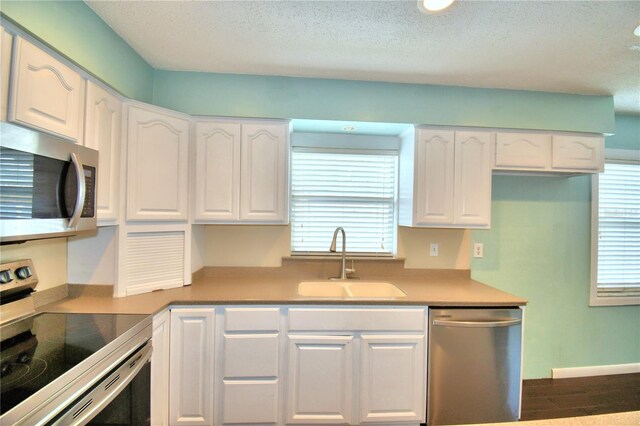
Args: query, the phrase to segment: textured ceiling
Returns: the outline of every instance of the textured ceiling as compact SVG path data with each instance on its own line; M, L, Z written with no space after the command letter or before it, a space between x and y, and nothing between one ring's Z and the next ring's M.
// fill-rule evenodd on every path
M640 23L640 1L461 1L445 13L434 15L420 14L415 1L288 1L87 1L90 7L155 68L174 70L311 77L517 89L582 94L614 95L615 111L640 114L640 38L632 33Z

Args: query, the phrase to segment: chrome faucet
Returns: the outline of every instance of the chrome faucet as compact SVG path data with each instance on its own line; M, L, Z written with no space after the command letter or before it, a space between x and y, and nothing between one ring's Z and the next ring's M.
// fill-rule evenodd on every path
M356 272L352 269L346 268L346 233L342 227L337 227L334 232L332 241L329 250L331 252L336 252L337 236L340 231L342 235L342 248L341 265L341 269L340 276L331 278L329 279L338 280L344 280L348 279L347 273Z

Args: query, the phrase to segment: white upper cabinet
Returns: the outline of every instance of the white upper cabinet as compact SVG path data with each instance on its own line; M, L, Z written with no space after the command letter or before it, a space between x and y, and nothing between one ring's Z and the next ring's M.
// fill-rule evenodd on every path
M4 27L0 26L0 121L7 121L8 100L9 82L13 36L4 29Z
M496 144L494 169L499 170L543 172L592 173L602 171L604 166L604 138L600 135L582 135L539 133L498 132L496 136Z
M589 170L598 172L604 170L604 138L601 136L584 136L562 135L553 135L553 144L552 169L558 169L581 170Z
M490 225L491 191L491 177L493 142L492 132L476 131L457 131L448 129L428 128L417 128L415 132L407 132L402 135L402 143L400 157L400 182L399 223L404 226L429 227L454 227L485 228Z
M260 124L246 124L242 126L241 171L241 190L240 217L242 221L269 223L288 223L288 193L287 189L288 139L287 125L258 123Z
M241 125L237 123L208 121L198 121L195 126L196 138L195 220L228 221L239 221L240 201L240 145Z
M551 153L551 135L543 134L511 133L496 133L496 142L495 169L502 169L543 170L547 168L550 163Z
M455 154L454 211L454 223L458 225L467 225L475 227L486 227L490 226L491 202L491 197L493 137L492 133L475 131L461 132L456 131L455 136Z
M284 224L288 223L288 152L289 148L288 131L288 121L259 121L253 122L200 120L196 123L195 200L194 220L200 223L253 223Z
M98 224L117 224L120 174L121 119L122 103L118 98L93 82L87 82L84 145L88 147L99 151L99 167L97 197Z
M8 120L53 133L76 142L81 142L84 111L84 98L85 82L80 74L21 37L16 37L11 89L12 97L11 106Z
M128 108L127 161L127 220L160 221L183 221L188 219L188 174L189 130L190 122L180 114L136 104Z

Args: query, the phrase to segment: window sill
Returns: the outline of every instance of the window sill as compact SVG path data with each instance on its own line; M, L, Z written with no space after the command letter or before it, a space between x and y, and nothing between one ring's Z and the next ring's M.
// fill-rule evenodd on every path
M609 297L605 297L591 296L589 304L590 307L595 307L618 306L623 306L640 305L640 297L631 296Z

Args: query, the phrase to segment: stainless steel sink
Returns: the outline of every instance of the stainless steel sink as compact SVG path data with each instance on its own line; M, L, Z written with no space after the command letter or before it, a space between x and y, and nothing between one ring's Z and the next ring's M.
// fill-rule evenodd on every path
M405 293L393 284L386 282L371 281L341 280L334 281L328 280L322 281L307 281L298 283L298 295L308 297L338 298L359 299L390 299L406 297Z

